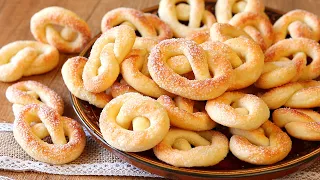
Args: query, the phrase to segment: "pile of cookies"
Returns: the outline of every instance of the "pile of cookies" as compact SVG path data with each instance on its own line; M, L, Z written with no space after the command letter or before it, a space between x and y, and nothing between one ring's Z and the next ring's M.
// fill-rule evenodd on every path
M320 141L320 114L313 109L320 106L320 82L316 81L320 74L320 18L311 13L303 10L294 10L285 14L272 25L268 17L264 12L265 8L261 0L242 1L226 0L218 0L215 9L215 16L205 8L205 2L200 0L181 1L177 0L160 0L158 16L129 8L118 8L106 13L101 22L102 35L93 43L89 58L79 56L68 59L64 64L61 71L66 86L73 95L103 110L100 115L99 124L102 135L109 145L120 150L128 152L139 152L152 149L157 158L169 164L180 167L212 166L223 160L229 152L241 160L255 165L270 165L282 160L291 152L292 144L290 136L307 141ZM88 42L87 31L81 20L70 14L59 15L58 11L54 13L57 19L73 16L70 20L61 21L68 27L57 33L52 26L47 24L44 37L43 23L58 23L44 18L48 11L42 10L32 18L31 29L37 40L48 43L64 52L78 51ZM227 127L232 135L230 139L214 128L218 126ZM31 97L35 96L33 92L24 92ZM44 134L45 130L39 130L40 134ZM21 113L18 117L22 118L25 113ZM48 106L54 109L54 105Z
M14 138L24 151L36 160L52 164L64 164L72 161L78 158L82 153L85 147L86 141L86 137L82 127L77 121L61 115L64 113L64 104L63 100L58 94L48 87L36 81L20 81L9 86L6 92L6 97L13 105L12 107L15 118L13 132ZM0 81L5 82L12 82L17 80L24 76L28 76L38 74L42 74L55 68L59 62L59 52L72 53L79 53L91 39L90 29L86 23L74 13L63 8L57 7L50 7L42 10L33 16L30 24L32 33L37 41L16 41L5 46L0 49L1 62L0 69ZM55 29L54 25L63 27L60 32Z
M86 142L86 137L81 125L77 121L64 116L62 116L64 109L64 103L62 99L58 94L48 87L36 81L21 81L9 86L6 92L7 99L13 104L12 108L15 116L13 132L14 138L24 151L36 160L52 164L64 164L72 161L78 158L83 152ZM46 137L52 137L49 139Z

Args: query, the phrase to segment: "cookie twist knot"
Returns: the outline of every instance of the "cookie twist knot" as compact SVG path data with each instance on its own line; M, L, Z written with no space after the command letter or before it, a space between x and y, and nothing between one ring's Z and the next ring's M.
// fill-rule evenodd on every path
M205 10L205 6L204 1L200 0L183 0L181 4L175 5L182 0L163 0L160 1L158 13L160 18L170 26L173 31L175 37L185 37L195 32L204 31L208 31L212 24L216 22L214 15L209 11ZM187 26L178 21L189 21ZM202 22L204 25L200 28ZM189 2L187 4L183 2Z
M82 77L84 66L85 66L87 62L87 58L78 56L77 57L69 58L64 64L61 70L62 77L64 81L65 84L70 92L75 96L82 100L87 101L91 104L100 108L103 108L112 98L111 96L106 94L105 92L97 93L93 93L89 91L87 91L84 87L84 83Z
M207 101L205 109L211 118L216 122L225 126L235 128L246 130L252 130L256 129L261 126L264 122L268 120L270 114L268 106L265 104L263 100L254 95L241 93L242 92L237 92L227 92L215 99Z
M225 56L219 56L217 52L217 47L219 43L209 42L201 47L192 41L184 39L168 39L170 40L165 40L156 45L152 50L148 60L148 68L151 76L156 83L162 88L174 94L193 100L205 100L214 98L222 94L230 85L231 65L228 61ZM185 56L188 61L195 76L195 80L190 80L174 72L167 64L168 59L174 56L179 56L181 55ZM211 77L210 71L214 73L214 77Z
M120 24L123 25L127 25L129 26L140 33L141 37L145 38L149 38L158 40L162 40L172 38L173 34L171 28L158 17L155 15L148 13L144 13L138 10L130 8L118 8L112 10L105 14L102 20L101 25L101 31L104 32Z
M198 131L209 130L215 127L216 123L212 120L210 118L206 112L202 109L197 109L197 107L195 107L195 101L190 100L179 96L175 97L173 101L169 96L163 95L158 98L157 101L161 103L166 109L168 113L170 120L170 124L176 127L188 130L194 131Z
M216 13L215 12L217 20L220 23L228 23L233 16L233 14L235 15L242 12L248 12L263 13L265 8L262 0L218 0L215 7Z
M86 141L84 132L80 124L76 120L61 116L54 110L45 105L31 104L23 107L21 111L20 110L15 118L13 131L14 137L20 146L33 158L40 161L52 164L65 164L78 158L84 149ZM48 136L51 136L52 144L50 144L42 140L42 139ZM66 138L67 135L68 141Z
M48 87L38 82L34 81L24 81L13 84L7 88L6 92L6 96L8 100L12 103L13 103L13 111L16 116L18 113L24 105L33 104L44 104L51 108L55 110L61 115L63 114L64 106L63 100L56 92L52 90Z
M140 92L146 95L157 98L162 95L173 95L166 91L161 88L154 82L150 76L147 66L148 62L148 57L152 48L158 43L158 41L146 38L138 38L135 43L132 50L121 64L121 72L122 76L127 83L135 89Z
M236 14L229 22L229 24L234 25L232 26L238 27L244 30L261 48L264 51L270 47L274 41L274 37L273 28L271 23L269 19L265 16L263 14L251 12L241 12L243 13Z
M221 161L227 156L228 152L228 140L222 133L215 131L209 131L195 132L186 130L178 129L173 128L169 130L168 134L166 136L157 146L153 148L154 153L157 158L169 164L179 167L188 167L211 166L217 164ZM194 146L194 148L191 147Z
M276 109L282 106L284 106L292 108L312 108L319 107L320 105L320 82L311 80L312 81L303 81L291 83L278 87L271 89L263 94L260 95L260 98L267 104L270 109Z
M255 86L264 89L268 89L286 84L286 83L293 82L300 80L309 80L317 78L320 74L320 47L319 43L313 40L308 39L304 38L298 38L294 39L285 39L276 43L265 52L265 66L263 67L263 71L259 79L255 82Z
M286 129L287 133L296 138L309 141L320 141L320 114L317 112L307 109L296 109L284 108L280 108L276 110L275 110L272 115L273 120L276 125L282 128L284 127Z
M311 39L317 41L319 41L320 37L320 20L318 16L314 14L304 10L298 10L293 10L287 13L278 19L273 26L274 31L275 35L275 43L284 39L289 35L293 38L306 38Z
M292 146L292 142L289 136L284 132L280 128L269 121L265 121L259 129L251 131L248 131L236 129L231 129L231 132L233 135L230 140L230 151L238 158L243 161L253 164L260 165L264 165L273 164L284 159L288 155L291 150Z
M168 132L170 124L169 118L166 111L161 104L149 97L136 93L126 93L115 98L107 104L100 115L99 124L103 137L111 146L123 151L130 152L138 152L147 150L152 148L162 140Z
M30 24L31 31L36 40L40 41L40 42L49 44L55 47L60 51L68 53L77 53L81 51L91 39L91 34L90 29L86 22L73 12L69 10L59 7L49 7L44 9L43 9L32 16ZM64 28L60 31L57 31L54 26L61 26Z
M99 93L104 91L108 89L116 80L120 72L120 64L125 58L131 50L134 44L136 37L134 30L128 26L123 25L111 29L103 33L96 41L93 46L89 57L87 62L84 67L82 76L85 89L91 92L95 93Z
M9 44L5 46L0 49L0 81L7 82L12 82L17 80L24 76L28 76L45 73L51 70L57 66L59 62L59 54L58 50L54 47L49 45L34 41L17 41Z

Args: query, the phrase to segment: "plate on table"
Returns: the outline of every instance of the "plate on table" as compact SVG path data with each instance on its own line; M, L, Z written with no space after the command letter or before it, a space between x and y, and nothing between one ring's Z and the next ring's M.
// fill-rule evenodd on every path
M305 168L309 166L314 162L318 160L320 156L320 142L312 142L304 141L292 138L293 144L292 149L288 156L283 160L275 164L266 166L259 166L250 164L239 160L229 152L227 157L217 165L208 167L194 168L178 168L165 163L157 159L151 150L137 153L128 153L112 148L103 138L98 125L100 113L102 109L100 109L86 102L79 99L71 94L72 105L80 120L85 127L97 141L110 151L122 159L135 166L155 174L169 178L190 179L203 179L207 178L214 179L232 179L236 178L249 179L255 179L261 177L268 179L270 179L284 176ZM283 13L277 11L266 7L266 13L269 17L273 24ZM99 33L88 45L79 56L89 57L91 48L95 41L100 35ZM206 9L214 13L215 2L206 2ZM156 14L157 12L158 6L145 9L144 11ZM230 136L226 133L229 138Z

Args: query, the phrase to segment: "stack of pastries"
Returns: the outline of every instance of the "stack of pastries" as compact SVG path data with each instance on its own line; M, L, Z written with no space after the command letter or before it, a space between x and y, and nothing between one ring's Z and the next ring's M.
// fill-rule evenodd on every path
M101 23L101 35L94 43L88 58L79 56L68 59L61 69L63 79L70 92L76 97L102 109L99 121L100 130L107 143L113 147L126 152L139 152L152 149L156 157L162 161L177 167L192 167L213 166L223 160L230 152L240 160L257 165L267 165L276 163L284 159L292 149L291 137L309 141L320 141L320 114L314 109L320 106L320 83L316 80L320 74L320 18L311 13L303 10L293 10L283 15L273 25L266 13L262 0L218 0L215 9L216 15L205 9L205 0L160 0L158 16L129 8L118 8L105 13ZM40 33L42 26L35 22L50 12L44 11L41 16L32 18L31 30L37 40L50 44L63 52L78 51L87 41L88 31L79 31L87 28L73 26L63 29L59 35L52 28L46 29L50 34L45 37ZM63 41L57 40L56 36L69 36L73 41L65 46L61 47ZM232 135L229 139L218 129L228 129Z
M320 19L314 14L301 10L295 10L283 15L273 26L264 10L264 5L260 0L244 1L218 0L216 4L216 17L205 8L205 2L192 0L188 3L175 0L160 0L158 13L159 17L129 8L120 8L107 12L103 18L101 25L102 34L94 43L89 57L75 57L68 60L62 68L62 75L69 90L77 97L103 109L98 122L104 139L113 147L126 152L138 152L152 149L157 158L169 164L180 167L209 166L215 165L224 159L230 151L234 155L241 160L252 164L263 165L273 164L285 158L291 150L292 144L290 136L305 140L320 141L320 114L312 109L320 105L319 95L320 83L315 80L320 74L320 46L318 42L320 38ZM228 128L232 135L230 139L214 128L218 126ZM270 109L274 110L271 117Z
M64 108L64 104L63 100L56 92L45 85L35 81L19 81L7 87L6 96L9 102L13 103L12 109L15 119L14 118L13 134L16 141L26 153L36 160L52 164L63 164L68 163L78 158L82 153L86 144L86 136L80 123L73 119L63 116ZM0 53L1 58L0 63L0 81L5 82L13 82L18 80L24 76L28 76L45 73L55 68L59 63L59 52L70 53L79 53L91 39L91 35L89 27L78 15L66 9L59 7L48 7L33 15L30 23L31 31L37 41L19 41L13 42L1 48ZM55 26L61 26L61 31L56 31Z

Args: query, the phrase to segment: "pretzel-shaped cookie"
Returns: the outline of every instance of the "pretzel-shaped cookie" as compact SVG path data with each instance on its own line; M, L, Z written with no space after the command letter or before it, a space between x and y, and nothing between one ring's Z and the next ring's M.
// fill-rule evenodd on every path
M263 53L257 44L251 40L251 38L241 34L242 30L238 29L234 29L233 26L226 24L215 23L210 29L214 28L218 26L217 32L215 32L216 35L212 36L207 33L202 32L196 33L187 38L190 39L203 46L210 41L225 41L225 45L216 43L215 49L220 53L216 54L216 58L223 56L225 56L231 64L234 70L231 76L231 84L228 90L235 90L244 88L249 86L255 82L260 76L262 71L263 63L264 65ZM190 64L186 62L188 60L183 56L175 56L169 59L168 59L167 63L176 73L180 74L184 74L192 71ZM232 32L223 32L228 29ZM226 42L229 38L231 41ZM212 49L210 53L213 53ZM241 32L236 32L238 30ZM238 36L240 38L235 38ZM233 35L235 36L233 39Z
M227 23L232 19L233 15L233 14L237 14L243 12L248 12L263 13L265 8L262 0L218 0L215 7L215 14L218 22L221 23Z
M173 99L175 100L172 100L169 96L163 95L158 98L157 101L165 107L169 116L170 120L170 124L176 127L181 128L187 130L195 131L199 131L210 130L216 126L216 123L212 120L210 118L206 112L204 111L199 111L194 107L195 103L194 101L178 96Z
M256 129L261 126L264 122L268 120L270 113L268 106L264 102L263 100L258 97L254 95L241 93L242 92L238 92L232 91L234 92L227 92L215 99L207 101L205 108L207 112L211 119L218 123L228 127L236 128L246 130L252 130Z
M125 81L124 79L121 79L120 82L116 82L111 86L110 91L113 98L114 98L123 94L130 92L137 92L136 90L129 85Z
M122 23L123 23L130 26L134 29L137 29L138 31L141 35L141 37L156 37L157 33L152 23L150 23L146 17L145 17L143 12L132 8L116 8L106 13L103 17L101 24L101 32L105 32L118 25Z
M134 44L136 36L134 30L128 26L118 26L107 31L102 34L95 42L92 48L90 55L86 64L83 70L82 79L83 77L84 86L86 90L95 93L99 93L104 91L108 89L116 80L120 72L120 64L125 58L132 48Z
M81 51L91 39L91 34L90 29L86 22L73 12L69 10L59 7L47 7L38 12L32 16L30 24L31 31L35 39L43 43L47 43L57 48L59 51L69 53L77 53ZM64 28L59 32L53 27L54 25L63 26Z
M83 130L80 124L76 120L61 116L54 110L45 105L35 104L31 104L23 107L16 117L14 123L13 133L16 140L26 153L35 159L44 162L52 164L64 164L72 161L79 157L83 151L86 143L86 138ZM52 140L53 144L46 143L42 139L47 136L50 136ZM64 137L67 136L68 140Z
M229 46L230 47L220 47L218 50L221 55L224 54L231 64L233 68L233 72L231 78L231 83L228 90L236 90L246 88L252 84L260 77L264 63L264 57L263 53L260 48L245 32L240 29L235 27L228 24L215 23L210 30L210 34L201 32L188 37L190 39L194 41L198 44L208 43L206 42L210 41L220 41ZM170 67L174 67L176 69L173 71L179 70L185 73L190 71L191 67L189 63L185 63L183 59L180 59L180 64L172 65L169 58L168 63ZM181 66L178 68L174 66Z
M135 41L132 50L136 53L132 53L138 55L141 49L144 53L142 53L144 57L144 61L143 64L142 69L139 69L143 75L150 77L150 74L147 66L148 62L148 57L152 48L159 43L159 40L153 39L154 38L149 38L137 37ZM127 57L129 56L128 54Z
M62 115L64 110L64 106L63 99L54 91L48 87L38 82L34 81L23 81L16 83L8 87L6 91L6 97L10 102L14 104L12 107L13 107L13 111L16 116L18 113L24 105L33 104L44 104L51 108L55 110L61 115Z
M156 100L138 93L127 93L116 97L105 106L100 115L99 124L103 137L106 141L109 144L113 147L126 152L138 152L147 150L152 148L162 140L168 132L170 124L170 121L166 111ZM131 125L133 131L129 130Z
M10 43L0 49L0 81L5 82L12 82L17 80L24 76L28 76L45 73L51 70L57 66L59 61L59 53L56 48L52 46L44 44L34 41L18 41Z
M212 166L219 163L221 161L227 156L229 149L228 144L228 140L222 133L215 131L209 131L195 132L186 130L171 128L165 138L156 146L152 149L157 158L171 165L178 167L191 167ZM195 146L193 149L191 145Z
M132 86L138 85L140 89L146 89L143 83L135 83L134 79L136 78L134 74L138 74L138 76L142 75L146 76L137 80L144 83L149 80L144 80L146 77L154 82L150 77L150 74L147 66L148 62L148 58L150 54L152 48L160 42L154 39L146 38L137 38L134 44L132 52L128 55L126 59L130 59L129 63L124 61L121 65L122 69L122 75L127 77L126 79L131 82ZM168 59L167 62L168 66L175 72L180 75L184 75L191 72L192 74L192 69L186 57L182 55L177 55L179 56L174 56ZM149 90L150 88L154 91L146 90L145 91L149 92L150 96L158 97L163 94L159 93L162 92L168 95L172 96L172 94L167 92L162 89L158 87L157 88L153 85L149 85ZM126 69L129 67L131 67L130 74ZM132 65L139 68L137 69L132 67ZM153 94L161 94L159 95L151 95ZM143 65L140 64L143 62ZM143 93L143 90L140 91ZM141 73L138 72L141 71Z
M227 57L233 68L233 73L231 77L231 83L228 90L236 90L245 88L251 85L260 77L264 63L264 56L262 51L260 47L253 41L247 38L241 37L233 38L228 40L223 43L227 45L232 49L230 50L225 48L220 50L220 52L224 52L230 56Z
M317 112L307 109L296 109L284 108L280 108L276 110L275 110L272 115L274 123L281 128L285 127L286 131L292 136L299 139L310 141L320 141L320 114Z
M142 38L137 38L130 53L126 58L121 64L121 73L123 78L127 79L130 85L123 79L119 82L121 83L115 82L111 87L111 93L113 97L121 95L128 92L137 92L137 90L145 94L150 96L154 95L156 97L160 96L162 91L166 94L171 94L159 88L157 84L151 79L147 67L148 56L151 49L154 46L158 43L158 40L150 38L146 38L140 37ZM159 95L155 95L158 93Z
M87 62L87 58L78 56L69 59L65 62L61 70L62 75L64 82L68 89L73 95L82 100L87 101L91 104L100 108L102 108L113 98L104 92L98 93L93 93L86 90L85 90L82 78L83 71L84 67Z
M249 130L245 130L234 128L229 128L229 130L232 135L236 135L245 137L249 142L258 146L269 146L270 144L268 136L267 138L266 136L263 128L261 127L257 128L259 129Z
M101 24L101 28L102 32L104 32L120 24L121 22L121 25L127 25L138 31L141 35L141 37L162 40L172 38L173 34L173 33L170 27L165 23L157 16L149 13L144 13L141 11L135 9L129 8L118 8L112 10L105 14L102 20Z
M291 83L278 87L271 89L265 93L259 96L261 97L262 101L263 99L270 109L276 109L282 106L284 106L294 108L310 108L319 107L320 105L320 82L311 80L313 81L303 81Z
M156 31L158 36L158 40L160 40L160 41L165 39L169 39L173 37L173 32L170 26L163 21L156 15L148 13L144 13L144 16L148 19L149 23L151 23L154 27Z
M250 12L243 12L235 15L228 23L234 26L242 29L257 43L258 43L262 50L264 51L269 48L272 44L274 40L273 26L268 18L262 14Z
M134 49L127 57L123 62L121 65L121 73L123 77L128 83L131 86L138 91L146 95L157 98L161 96L162 95L172 95L168 92L163 89L162 89L149 77L143 74L141 71L144 65L145 61L149 54L146 50L140 49Z
M275 35L275 42L282 41L280 40L286 39L286 36L289 35L293 38L307 38L312 39L316 41L320 41L320 20L318 16L310 12L304 10L296 9L298 10L293 10L287 13L278 19L273 26L274 31Z
M193 100L205 100L217 97L227 90L230 84L231 66L224 55L217 58L219 55L217 50L221 44L212 42L203 46L204 50L194 42L186 39L170 39L162 41L153 48L148 60L148 68L151 76L156 83L162 88L174 94ZM166 62L171 56L184 55L189 61L195 76L195 80L190 80L172 71L168 66ZM214 72L214 77L212 78L209 71Z
M147 67L148 59L151 50L158 42L157 40L146 38L138 38L135 42L133 49L123 62L121 64L121 72L122 76L128 84L138 91L146 95L157 98L162 95L168 95L172 96L172 94L160 88L151 78Z
M284 132L280 128L269 121L264 122L261 127L262 128L266 136L261 139L261 134L258 133L258 137L254 134L256 130L252 132L247 132L243 130L231 131L234 135L230 138L230 150L235 156L241 160L252 164L261 165L266 165L273 164L282 160L288 155L291 150L292 146L292 142L289 136ZM267 137L269 140L269 144L264 144L266 143L261 141ZM253 142L252 139L256 139Z
M265 52L265 65L262 73L260 77L256 82L255 85L260 88L264 89L268 89L286 84L286 83L293 82L300 80L309 80L317 78L320 74L320 45L315 41L309 39L303 38L297 38L295 39L285 39L276 43ZM307 56L311 58L312 62L308 62Z
M208 31L212 24L216 22L214 15L210 12L205 9L205 5L204 0L161 0L159 4L159 8L158 12L160 18L170 26L173 31L174 37L186 37L190 35L195 32L204 31ZM184 21L189 21L188 25L185 25L179 22L179 20ZM201 21L204 25L201 27ZM180 2L188 2L189 4L184 3ZM181 3L179 4L176 6L177 3Z
M194 33L187 37L187 39L195 41L197 44L201 44L207 41L217 41L224 42L229 39L240 37L244 37L252 40L252 38L244 31L241 28L235 27L229 24L223 23L215 23L211 26L210 31L211 32L198 32Z
M194 41L198 44L199 44L199 45L208 41L210 41L210 33L206 31L204 32L196 32L186 37L186 39ZM213 26L212 24L211 28ZM216 22L215 24L217 24Z
M221 23L214 23L210 29L210 39L213 41L217 41L224 42L229 39L240 37L244 37L252 40L252 38L244 31L241 28L233 26L229 24Z

